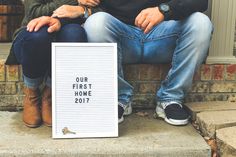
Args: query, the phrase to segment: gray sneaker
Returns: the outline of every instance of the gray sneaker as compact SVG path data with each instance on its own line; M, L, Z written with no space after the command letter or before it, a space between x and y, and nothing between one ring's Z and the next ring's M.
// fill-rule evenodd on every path
M156 112L158 117L162 118L168 123L172 125L177 125L175 126L182 125L187 125L189 121L190 117L190 116L186 110L184 109L183 105L177 102L172 101L170 102L158 102L156 108Z

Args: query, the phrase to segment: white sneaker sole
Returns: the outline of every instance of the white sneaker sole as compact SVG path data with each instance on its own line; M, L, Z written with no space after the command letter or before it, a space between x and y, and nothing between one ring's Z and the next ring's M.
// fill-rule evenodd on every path
M132 112L132 107L131 103L129 103L125 110L123 115L126 116L131 114Z
M122 123L124 121L124 117L123 116L119 119L118 120L118 124Z
M157 105L156 109L156 113L158 117L163 119L169 124L177 126L186 125L188 124L189 120L188 119L182 120L168 119L165 114L164 109L163 109L159 106Z

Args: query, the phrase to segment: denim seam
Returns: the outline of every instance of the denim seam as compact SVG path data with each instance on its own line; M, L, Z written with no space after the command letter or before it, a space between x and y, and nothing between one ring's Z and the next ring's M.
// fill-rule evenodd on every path
M149 39L146 39L145 42L154 41L160 40L173 37L176 36L178 36L178 33L172 33L174 34L164 35L160 36Z
M133 40L136 39L135 36L127 36L127 34L125 33L119 33L119 35Z

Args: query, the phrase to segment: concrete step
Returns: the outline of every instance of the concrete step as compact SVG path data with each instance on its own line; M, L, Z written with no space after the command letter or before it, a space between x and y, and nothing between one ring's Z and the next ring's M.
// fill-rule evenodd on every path
M216 136L216 130L223 128L229 127L236 126L236 102L222 101L213 101L211 102L202 102L188 103L187 105L190 109L192 113L193 120L197 120L196 121L199 125L201 131L203 135L211 138L215 138Z
M225 128L217 130L217 135L216 140L217 138L217 144L219 148L221 148L219 153L221 157L236 157L236 127L227 127L229 128Z
M214 145L212 145L214 149L214 153L216 153L222 157L236 157L236 106L236 102L234 101L230 102L228 101L224 101L220 102L217 101L213 102L205 102L191 103L187 104L190 109L191 110L193 119L195 120L199 127L199 129L202 135L210 138L211 139L216 139L217 148L214 148Z
M21 113L17 112L0 112L0 157L10 157L14 156L21 157L71 157L77 156L84 157L117 157L121 156L134 157L205 157L211 157L211 150L204 140L195 130L190 124L184 127L177 127L166 124L163 120L155 119L154 120L152 110L147 117L143 117L133 114L125 119L125 122L119 125L119 138L109 138L87 139L70 139L56 140L51 138L51 128L43 126L36 129L31 129L24 126L21 120Z
M192 116L192 120L196 120L196 117L198 113L209 111L230 111L228 110L232 111L235 110L236 112L236 104L235 102L223 101L209 101L207 102L193 102L185 104L190 108L190 109Z

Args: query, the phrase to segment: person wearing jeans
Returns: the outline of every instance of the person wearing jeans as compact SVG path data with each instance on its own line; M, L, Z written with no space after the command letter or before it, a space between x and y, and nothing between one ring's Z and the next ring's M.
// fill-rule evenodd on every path
M175 0L165 1L155 0L151 1L147 0L132 0L128 1L122 0L118 2L114 0L103 0L99 6L103 11L94 14L87 19L84 26L87 36L89 42L108 42L117 43L118 47L118 72L119 76L118 95L118 112L119 123L124 120L123 116L126 109L131 104L133 93L133 88L124 78L122 65L127 63L131 64L142 63L146 63L150 64L157 63L171 63L171 67L166 77L162 82L160 88L157 92L156 96L157 100L156 112L158 116L162 118L168 123L174 125L187 125L190 117L186 110L183 108L185 95L191 87L194 73L206 58L213 28L211 22L207 16L199 12L207 9L207 0Z
M25 16L22 23L22 27L16 31L10 54L7 59L5 65L22 64L24 87L24 91L23 108L24 106L23 115L23 121L26 126L31 127L38 127L43 123L48 126L52 125L51 79L51 42L87 42L87 38L84 30L81 25L84 19L80 16L84 14L84 7L80 5L81 3L92 6L97 5L98 0L80 0L82 1L74 0L24 0L25 12ZM78 11L77 14L81 17L74 20L65 20L61 19L60 30L55 27L55 23L58 23L59 19L50 16L58 9L62 10L69 7L72 5L76 7ZM44 82L45 86L41 92L39 88ZM94 1L96 2L91 4Z
M51 42L86 42L87 40L86 35L83 28L78 24L68 24L64 25L60 31L54 34L48 33L48 28L46 25L36 32L30 32L24 29L18 34L13 44L13 50L18 62L22 65L23 73L23 79L25 87L24 91L25 95L24 103L24 108L23 119L25 124L30 127L34 127L38 126L41 122L40 106L42 110L42 119L44 124L50 127L52 122L51 115ZM30 96L34 97L32 101L35 102L39 112L33 112L30 106L31 100L26 99L28 95L29 98ZM40 95L39 87L45 80L45 86L42 93L42 101L40 105ZM32 112L39 116L32 116L35 118L29 118L28 113Z

